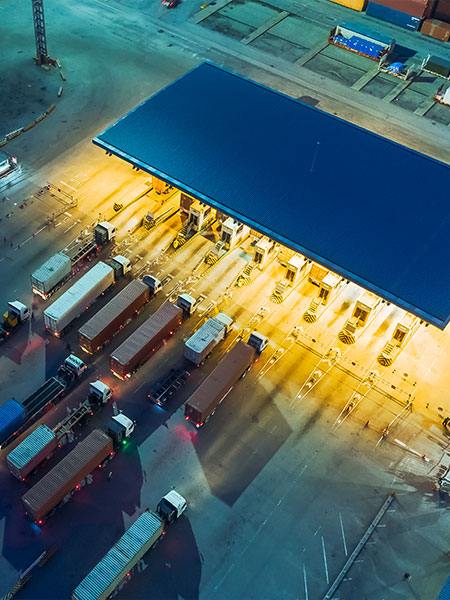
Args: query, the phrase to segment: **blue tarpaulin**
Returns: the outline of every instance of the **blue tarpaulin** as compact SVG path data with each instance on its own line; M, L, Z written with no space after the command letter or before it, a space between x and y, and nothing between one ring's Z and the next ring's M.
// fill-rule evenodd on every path
M450 600L450 576L449 576L440 593L437 599L438 600Z
M93 140L97 145L214 207L412 313L442 329L450 320L450 204L447 191L450 187L450 170L449 166L296 100L211 64L205 62L137 107Z

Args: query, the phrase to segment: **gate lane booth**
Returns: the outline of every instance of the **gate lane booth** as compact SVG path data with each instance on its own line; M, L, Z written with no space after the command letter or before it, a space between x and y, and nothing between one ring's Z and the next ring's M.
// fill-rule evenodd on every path
M95 138L94 144L256 230L441 329L450 322L450 204L447 197L450 186L450 169L447 165L212 64L203 63L148 99Z

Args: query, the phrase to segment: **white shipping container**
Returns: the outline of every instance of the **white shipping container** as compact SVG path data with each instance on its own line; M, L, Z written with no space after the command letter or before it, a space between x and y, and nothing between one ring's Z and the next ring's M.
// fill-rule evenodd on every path
M200 364L219 342L225 338L228 328L232 323L232 319L223 313L220 313L217 317L208 319L185 343L184 357L195 364Z
M63 280L71 271L72 265L71 259L62 252L58 252L46 261L46 262L33 272L31 279L32 288L33 292L38 294L45 298L57 284Z
M114 283L114 270L103 262L99 262L92 268L44 311L44 322L46 327L57 336L75 319L100 295Z
M158 515L147 510L139 517L77 587L72 594L72 600L104 600L109 597L114 590L144 555L156 542L161 536L165 525Z

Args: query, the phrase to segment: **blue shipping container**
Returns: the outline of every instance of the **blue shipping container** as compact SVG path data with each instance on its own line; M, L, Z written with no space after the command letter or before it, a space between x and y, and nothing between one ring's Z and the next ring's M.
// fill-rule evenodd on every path
M449 576L437 599L438 600L450 600L450 576Z
M422 19L377 3L378 2L370 1L367 6L366 13L368 15L394 24L406 29L417 31L421 25Z
M24 423L26 416L26 412L20 403L14 400L10 400L0 408L0 444L6 440Z

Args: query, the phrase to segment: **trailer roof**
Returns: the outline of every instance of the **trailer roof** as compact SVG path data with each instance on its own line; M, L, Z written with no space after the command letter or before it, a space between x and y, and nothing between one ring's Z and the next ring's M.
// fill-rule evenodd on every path
M97 145L246 224L265 235L298 252L440 328L450 322L450 280L448 266L450 251L450 206L444 191L450 187L450 170L449 166L261 85L208 63L203 63L140 105L92 140Z
M127 338L109 355L120 364L125 366L129 364L144 347L152 341L162 328L167 326L173 319L182 315L182 310L168 300L163 304Z
M101 560L81 582L74 591L72 596L73 600L96 600L104 594L110 594L121 580L128 569L131 570L135 563L137 556L139 559L155 540L153 538L162 528L162 521L157 515L149 511L145 511L131 526Z
M90 289L103 280L108 273L113 273L113 269L108 265L103 262L99 262L91 268L77 281L45 310L44 314L53 319L58 320L76 305L86 295L86 291Z
M8 454L7 459L9 463L14 465L18 469L23 469L30 461L35 456L55 439L55 435L53 431L44 424L41 424L30 434L15 448Z
M148 286L137 280L133 280L115 296L83 325L79 330L79 334L92 341L101 333L105 330L107 326L121 316L124 311L134 302L148 290Z

